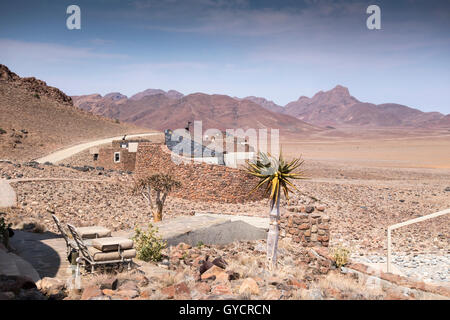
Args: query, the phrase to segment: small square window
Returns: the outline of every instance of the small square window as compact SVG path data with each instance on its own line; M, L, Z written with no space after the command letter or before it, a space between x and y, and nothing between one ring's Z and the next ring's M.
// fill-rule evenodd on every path
M98 154L94 154L93 156L93 160L96 161L98 160Z
M115 152L114 155L114 162L116 163L120 162L120 152Z

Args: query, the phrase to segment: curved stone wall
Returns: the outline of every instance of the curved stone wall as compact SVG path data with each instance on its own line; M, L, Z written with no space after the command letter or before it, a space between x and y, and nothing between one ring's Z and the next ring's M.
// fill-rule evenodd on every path
M136 172L137 176L151 175L157 173L167 173L171 174L182 183L182 187L172 193L173 196L196 201L211 202L240 203L259 200L263 199L262 191L257 191L249 195L250 190L258 183L259 179L246 173L242 170L237 169L224 166L190 161L190 159L182 157L170 152L166 146L162 144L148 143L140 143L138 147L136 162Z

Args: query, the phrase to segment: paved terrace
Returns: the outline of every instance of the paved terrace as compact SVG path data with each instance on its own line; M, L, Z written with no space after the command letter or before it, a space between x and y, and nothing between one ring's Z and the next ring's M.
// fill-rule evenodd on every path
M235 218L231 221L227 216L215 215L213 216L201 215L199 216L185 216L163 221L155 224L158 228L162 238L166 240L169 245L175 245L180 242L184 242L193 245L197 245L200 241L206 244L216 243L217 244L223 244L238 240L251 240L264 239L266 236L266 229L260 228ZM70 277L72 270L66 256L66 245L64 239L58 234L47 232L39 234L15 230L15 236L11 238L11 245L17 250L17 254L32 265L41 278L46 277L53 277L66 280ZM125 231L113 232L112 236L124 236L129 238L133 236L133 231Z

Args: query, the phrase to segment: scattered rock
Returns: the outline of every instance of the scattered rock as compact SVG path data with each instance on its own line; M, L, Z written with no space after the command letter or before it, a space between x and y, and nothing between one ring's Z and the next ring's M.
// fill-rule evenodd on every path
M96 286L89 286L84 289L81 298L81 300L89 300L96 297L103 296L103 294L101 290Z
M185 282L181 282L181 283L164 288L160 292L165 295L170 299L175 299L180 297L189 296L190 294L190 290Z
M305 212L308 213L312 213L314 211L314 207L312 206L308 206L305 208Z
M202 274L213 267L214 266L212 262L206 260L204 261L203 261L199 268L200 275L201 274Z
M258 295L260 291L257 282L252 278L246 278L241 285L239 289L239 293L241 294L245 294Z
M66 285L64 281L55 278L45 277L44 277L36 283L37 288L43 293L48 296L56 296L61 295L64 290Z
M222 274L225 273L223 269L215 265L212 266L212 267L202 274L201 275L201 279L204 280L211 279L215 279ZM228 278L228 275L227 276Z
M226 261L221 257L219 257L215 259L212 262L212 264L217 266L223 269L226 269L227 265L228 265Z

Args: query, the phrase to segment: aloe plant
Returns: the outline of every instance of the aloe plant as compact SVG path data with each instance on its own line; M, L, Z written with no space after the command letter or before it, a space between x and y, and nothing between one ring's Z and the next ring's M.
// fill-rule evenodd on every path
M251 191L251 193L263 187L265 188L265 195L270 199L270 214L269 212L270 221L269 230L267 238L267 264L270 269L275 268L277 263L278 240L279 236L280 204L281 189L288 201L289 194L295 190L298 191L297 187L291 182L291 179L305 179L303 171L297 170L303 165L304 161L300 158L296 158L289 162L285 161L281 153L277 159L269 153L264 153L260 152L254 160L246 162L245 170L250 174L259 178L259 182Z

